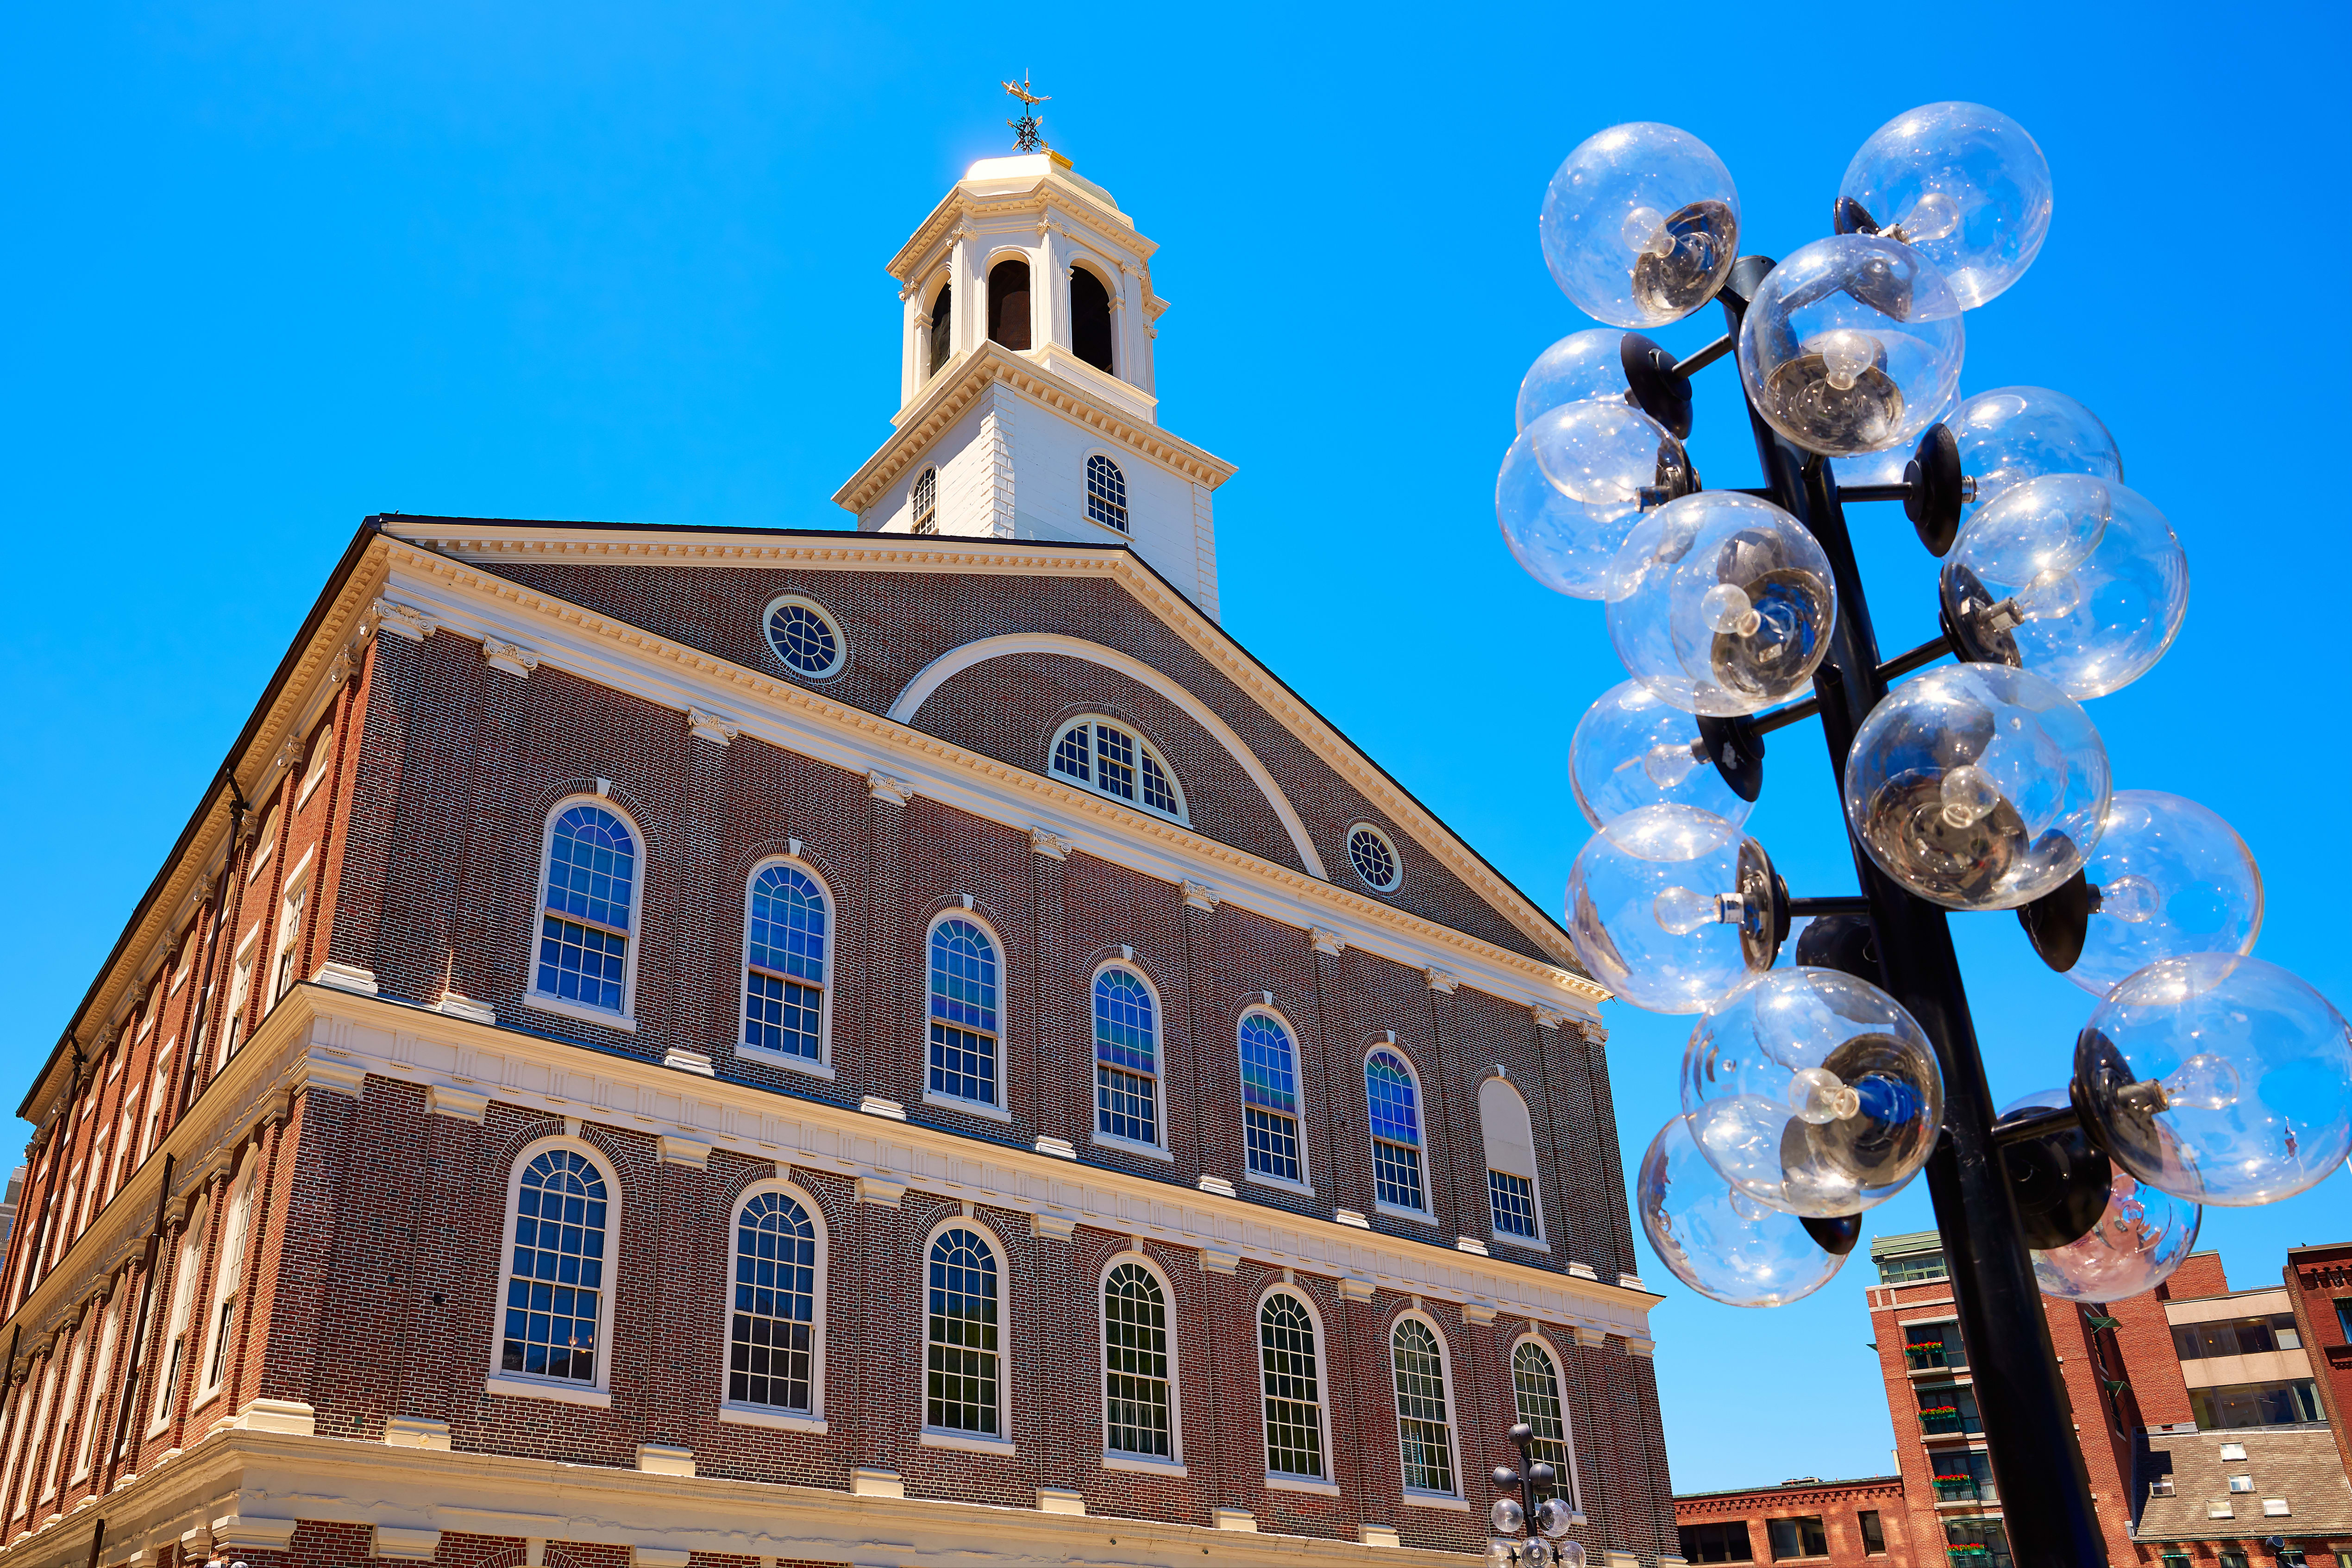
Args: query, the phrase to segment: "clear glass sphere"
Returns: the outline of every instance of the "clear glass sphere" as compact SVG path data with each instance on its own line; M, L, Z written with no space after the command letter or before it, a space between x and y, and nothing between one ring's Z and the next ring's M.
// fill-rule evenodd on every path
M2057 685L2031 672L1996 664L1968 664L1932 669L1900 684L1874 708L1854 738L1843 777L1844 803L1849 821L1873 859L1892 877L1920 896L1954 909L2011 909L2050 892L2075 874L2100 837L2111 793L2105 747L2085 712Z
M2078 700L2105 695L2134 681L2163 656L2184 620L2190 583L2184 552L2162 514L2121 483L2080 474L2053 474L2013 484L1966 522L1944 560L1939 581L1947 619L1971 659L2023 665L2056 683Z
M1486 1552L1486 1560L1491 1568L1519 1568L1522 1560L1519 1555L1519 1544L1517 1541L1497 1536L1490 1539Z
M2174 1197L2145 1184L2118 1166L2114 1169L2105 1208L2091 1230L2063 1248L2029 1250L2040 1289L2046 1295L2071 1301L2107 1303L2147 1291L2171 1276L2192 1250L2201 1222L2202 1206ZM2071 1100L2063 1087L2029 1095L2002 1109L2001 1116L2028 1108L2065 1108Z
M1724 819L1690 806L1669 804L1637 808L1600 827L1577 855L1568 882L1566 925L1577 953L1594 979L1637 1007L1663 1013L1697 1013L1746 976L1761 938L1769 862L1760 848Z
M1671 1117L1650 1145L1638 1166L1635 1197L1643 1227L1654 1252L1677 1280L1712 1300L1739 1307L1769 1307L1794 1301L1817 1291L1837 1273L1845 1259L1821 1248L1796 1216L1763 1203L1730 1186L1700 1150L1685 1116Z
M1691 1035L1683 1062L1682 1105L1702 1152L1733 1187L1772 1207L1815 1218L1853 1215L1885 1200L1907 1184L1931 1154L1941 1124L1941 1081L1931 1044L1906 1009L1878 988L1834 970L1798 967L1756 975L1707 1009Z
M1597 319L1624 328L1649 328L1681 319L1714 298L1738 255L1738 198L1728 170L1704 142L1673 127L1649 121L1614 125L1578 145L1556 172L1546 193L1539 224L1543 255L1555 280L1576 307Z
M1520 1544L1520 1563L1524 1568L1553 1568L1554 1555L1549 1543L1539 1537L1526 1539Z
M1629 390L1622 361L1623 330L1603 328L1571 333L1550 345L1537 358L1521 382L1516 403L1517 428L1523 431L1538 415L1569 403L1585 402L1624 402Z
M1494 1501L1490 1509L1490 1520L1494 1532L1498 1535L1517 1534L1525 1523L1525 1513L1522 1504L1515 1498L1500 1497Z
M2102 422L2079 402L2063 393L2038 387L2006 387L1969 396L1944 419L1955 436L1963 473L1976 482L1975 498L1963 510L1964 520L2017 483L2051 474L2082 474L2120 483L2124 476L2121 458L2114 439Z
M1496 485L1497 517L1507 545L1521 565L1542 584L1564 594L1591 599L1603 598L1615 555L1641 516L1641 492L1646 487L1687 488L1688 459L1681 444L1639 410L1622 402L1587 401L1564 404L1536 417L1511 444Z
M2010 117L1977 103L1942 102L1914 109L1880 127L1855 154L1840 185L1840 196L1863 207L1881 230L1921 250L1944 273L1963 307L1974 308L2003 292L2031 265L2045 239L2052 213L2052 182L2047 162L2031 136Z
M2080 956L2066 977L2095 996L2105 997L2116 984L2152 962L2198 953L2244 954L2252 951L2263 917L2262 873L2244 842L2224 820L2198 803L2158 790L2118 790L2113 794L2101 837L2084 871L2096 894Z
M1562 1540L1555 1544L1555 1561L1558 1568L1586 1568L1587 1555L1581 1544L1573 1541Z
M1694 715L1668 705L1638 681L1627 680L1604 694L1581 717L1570 742L1569 767L1576 800L1587 819L1595 828L1642 806L1669 802L1695 806L1736 825L1745 821L1754 804L1734 792L1706 756Z
M1780 261L1766 277L1743 318L1737 349L1741 374L1756 408L1772 427L1806 450L1834 456L1910 447L1958 388L1965 339L1959 303L1935 267L1912 247L1882 236L1846 235L1813 241Z
M1912 443L1880 451L1832 458L1832 470L1841 489L1867 485L1889 485L1906 482L1907 465L1915 458L1916 436ZM1950 423L1964 404L1957 383L1946 400L1921 427L1922 432L1938 423Z
M1834 617L1834 590L1829 559L1804 527L1769 500L1717 490L1685 496L1643 516L1626 538L1611 570L1606 596L1610 640L1631 674L1667 703L1693 713L1722 716L1759 712L1803 691L1825 653Z
M1579 1521L1574 1509L1564 1498L1554 1496L1544 1500L1535 1511L1536 1526L1541 1534L1556 1542L1568 1534ZM1555 1547L1559 1551L1565 1551L1565 1547Z
M2208 1205L2243 1207L2274 1202L2307 1190L2333 1174L2352 1146L2352 1043L2345 1020L2320 993L2282 967L2248 955L2200 954L2157 961L2126 978L2097 1006L2078 1038L2074 1066L2112 1157L2133 1176L2176 1197Z

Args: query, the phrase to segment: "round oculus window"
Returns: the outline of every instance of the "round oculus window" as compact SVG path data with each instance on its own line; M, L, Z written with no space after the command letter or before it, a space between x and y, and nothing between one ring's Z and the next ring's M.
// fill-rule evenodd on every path
M829 614L813 601L797 596L785 596L775 601L769 608L766 624L767 637L779 658L794 672L811 678L821 678L835 674L842 664L845 643Z
M1348 840L1348 851L1352 866L1361 880L1375 890L1385 892L1394 891L1402 883L1401 861L1392 845L1383 833L1368 824L1359 824L1350 830Z

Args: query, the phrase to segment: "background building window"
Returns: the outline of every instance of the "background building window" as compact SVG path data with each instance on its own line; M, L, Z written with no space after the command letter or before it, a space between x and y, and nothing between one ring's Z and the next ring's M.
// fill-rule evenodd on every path
M1980 1435L1982 1427L1972 1387L1944 1382L1914 1385L1923 1433L1928 1436Z
M1092 520L1125 534L1129 532L1127 491L1122 472L1111 459L1097 454L1088 457L1086 469L1087 511Z
M542 995L616 1012L624 1010L626 949L631 934L637 846L633 831L610 811L583 803L563 809L553 821L548 854L541 947L535 988Z
M1304 1183L1298 1139L1298 1108L1294 1051L1288 1030L1270 1014L1252 1011L1241 1019L1239 1034L1248 1171L1286 1182Z
M745 1045L813 1061L821 1060L828 911L824 894L813 878L796 867L776 863L761 869L751 882L748 907Z
M1964 1369L1969 1364L1957 1322L1906 1325L1905 1354L1908 1370L1924 1370L1939 1368Z
M1392 1333L1392 1357L1405 1490L1449 1496L1454 1493L1449 1412L1442 1353L1434 1332L1419 1319L1408 1318L1399 1321Z
M1071 269L1069 291L1073 350L1081 361L1107 373L1114 373L1111 298L1103 281L1085 267L1076 267Z
M1887 1552L1880 1512L1874 1510L1859 1511L1857 1521L1864 1552L1870 1555L1883 1554Z
M1798 1517L1768 1520L1767 1530L1772 1556L1775 1561L1803 1557L1826 1556L1829 1551L1826 1535L1821 1516Z
M519 1186L506 1305L501 1370L565 1382L594 1383L608 1208L606 1180L595 1163L574 1149L556 1148L541 1153L526 1166Z
M2245 1384L2189 1390L2193 1416L2200 1430L2233 1429L2242 1427L2317 1423L2325 1419L2320 1408L2315 1383L2309 1378Z
M942 1430L998 1436L1000 1424L997 1264L992 1250L976 1232L960 1228L942 1232L932 1243L929 1259L926 1425Z
M911 489L910 507L913 517L911 532L926 535L937 534L938 528L937 504L938 477L936 466L926 466L917 477Z
M928 365L926 379L944 369L952 354L952 289L950 284L941 287L930 308L928 340Z
M1012 350L1027 351L1032 346L1032 315L1030 298L1030 267L1024 259L1011 258L997 263L989 274L988 335L991 340Z
M992 1105L997 1103L997 951L989 936L971 921L950 917L934 925L929 943L929 993L930 1004L929 1090L935 1094Z
M2213 1322L2174 1325L2171 1330L2178 1355L2184 1360L2263 1353L2302 1348L2296 1319L2289 1312Z
M843 659L844 640L830 616L813 601L788 596L771 605L766 624L770 643L782 663L798 674L813 679L827 677L836 672Z
M1391 1051L1376 1051L1366 1060L1365 1073L1377 1200L1384 1206L1415 1211L1425 1211L1422 1167L1421 1125L1418 1114L1416 1084L1412 1073L1402 1058Z
M1267 1470L1274 1474L1321 1479L1319 1369L1313 1321L1304 1303L1287 1292L1277 1291L1266 1297L1260 1312L1264 1412L1267 1448Z
M1367 824L1359 824L1350 830L1348 843L1350 863L1361 880L1376 891L1388 892L1396 890L1402 880L1401 862L1393 846L1383 833Z
M1166 1305L1158 1280L1139 1263L1124 1263L1112 1270L1105 1284L1104 1325L1108 1448L1119 1452L1166 1458L1173 1458Z
M728 1396L732 1402L804 1412L811 1409L814 1342L815 1230L808 1213L787 1195L771 1191L753 1195L739 1215Z
M1742 1520L1681 1525L1677 1531L1680 1553L1689 1563L1747 1563L1754 1561L1748 1524Z
M1098 718L1076 720L1058 735L1051 752L1051 770L1116 800L1140 804L1156 812L1181 820L1184 811L1170 770L1154 748L1121 727Z
M1948 1543L1948 1556L1954 1568L2014 1568L2003 1521L1997 1519L1955 1519L1943 1521ZM2222 1552L2222 1568L2229 1568L2226 1560L2230 1553ZM2242 1555L2236 1568L2246 1568Z
M1094 1019L1097 1093L1097 1128L1103 1135L1151 1145L1158 1145L1156 1019L1151 992L1139 977L1122 968L1107 968L1097 975L1094 987Z

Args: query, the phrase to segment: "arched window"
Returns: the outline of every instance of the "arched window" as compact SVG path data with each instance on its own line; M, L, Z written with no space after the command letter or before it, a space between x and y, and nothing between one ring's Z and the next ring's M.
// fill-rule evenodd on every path
M1133 1261L1118 1264L1106 1278L1104 1289L1104 1345L1106 1385L1107 1448L1121 1453L1170 1459L1174 1458L1171 1368L1166 1301L1160 1281L1147 1267Z
M1249 1174L1304 1186L1305 1173L1298 1132L1298 1103L1294 1046L1287 1028L1272 1014L1255 1010L1244 1014L1238 1031Z
M1488 1175L1493 1230L1497 1239L1538 1242L1542 1234L1534 1145L1527 1104L1504 1079L1489 1077L1481 1085L1479 1094L1480 1119Z
M1090 519L1125 534L1129 532L1126 486L1122 472L1111 459L1098 454L1088 456L1086 470L1087 510Z
M1025 352L1032 345L1029 265L1025 259L1009 258L995 265L989 274L989 339L1010 350Z
M603 1278L607 1251L609 1200L606 1175L597 1163L577 1149L561 1146L542 1150L521 1168L515 1197L500 1362L503 1373L564 1383L596 1385L605 1295Z
M1556 1364L1548 1351L1535 1340L1524 1340L1516 1347L1512 1358L1512 1378L1517 1418L1533 1428L1532 1458L1554 1465L1561 1490L1575 1507L1576 1495L1561 1391Z
M998 952L991 936L973 920L950 916L936 923L929 937L929 1051L928 1089L932 1095L994 1106L999 1103Z
M823 1061L829 904L822 886L797 866L777 862L761 868L750 881L747 922L744 1046L750 1051L772 1052L810 1063Z
M1093 988L1097 1092L1097 1131L1104 1136L1156 1146L1160 1143L1158 1042L1154 998L1140 976L1115 966L1098 972Z
M1122 726L1090 716L1070 722L1057 734L1050 753L1052 772L1109 797L1181 821L1186 812L1171 768L1153 747Z
M939 1234L930 1246L927 1353L926 1426L938 1430L1000 1436L1001 1412L997 1260L989 1243L976 1230L956 1226Z
M218 1391L230 1370L243 1282L246 1247L250 1231L257 1157L248 1154L244 1173L227 1201L214 1271L214 1301L207 1328L207 1341L196 1403L200 1405Z
M1270 1474L1322 1479L1323 1438L1319 1366L1315 1321L1302 1300L1279 1290L1266 1296L1260 1312L1264 1417L1266 1439L1267 1469Z
M541 937L533 992L540 998L618 1014L626 1012L629 947L635 911L638 846L635 833L620 817L599 805L579 802L560 807L551 819L544 865Z
M1085 267L1076 267L1071 269L1069 287L1073 350L1081 361L1107 373L1114 373L1110 294L1101 279Z
M1392 1356L1405 1490L1450 1496L1455 1493L1450 1413L1443 1351L1434 1330L1420 1318L1401 1318L1392 1333Z
M750 1197L739 1209L727 1398L730 1403L805 1413L814 1412L817 1324L816 1318L817 1240L815 1225L803 1206L782 1191L763 1190Z
M915 480L910 491L911 531L916 534L933 535L938 532L937 497L938 477L936 466L926 466Z
M1416 1081L1405 1061L1393 1051L1380 1049L1367 1057L1365 1073L1377 1199L1381 1206L1426 1213L1422 1168L1422 1134Z
M943 284L930 307L928 342L928 364L926 379L944 369L952 354L951 310L952 303L951 284Z

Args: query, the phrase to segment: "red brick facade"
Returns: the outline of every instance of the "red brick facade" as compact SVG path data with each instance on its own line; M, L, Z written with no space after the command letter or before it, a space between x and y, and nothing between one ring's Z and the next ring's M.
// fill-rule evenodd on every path
M1811 1478L1743 1490L1680 1495L1674 1501L1680 1550L1689 1563L1800 1561L1825 1568L1906 1568L1931 1563L1934 1557L1914 1552L1908 1543L1902 1477L1830 1480ZM1796 1554L1783 1557L1783 1550L1791 1546Z

